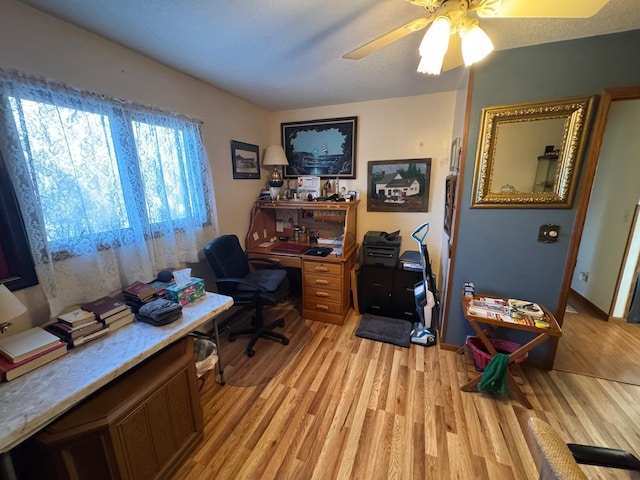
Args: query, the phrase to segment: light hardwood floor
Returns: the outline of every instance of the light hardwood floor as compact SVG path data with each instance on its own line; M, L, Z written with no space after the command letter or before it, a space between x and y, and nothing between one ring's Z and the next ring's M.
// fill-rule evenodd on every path
M223 387L209 377L202 391L206 438L172 478L176 479L533 479L538 477L527 437L527 419L532 416L540 417L555 427L566 441L612 446L640 453L640 387L632 385L556 371L544 371L526 367L519 369L518 378L534 409L526 409L513 394L497 397L459 391L468 376L463 357L454 352L414 345L407 349L354 336L360 316L352 313L344 327L302 320L294 308L280 307L269 312L269 317L287 310L285 331L291 341L288 346L266 340L259 340L254 358L244 356L245 338L229 344L223 341L227 384ZM630 478L624 471L584 466L589 478Z

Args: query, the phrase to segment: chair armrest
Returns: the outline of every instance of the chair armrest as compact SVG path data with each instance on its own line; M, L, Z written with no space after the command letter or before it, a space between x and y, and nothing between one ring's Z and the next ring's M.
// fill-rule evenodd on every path
M567 444L575 459L580 464L600 466L630 470L640 471L640 460L630 453L624 450L604 447L576 444Z
M253 282L241 278L229 277L224 278L216 278L216 283L233 283L250 287L258 292L268 292L265 288ZM252 290L245 290L246 292L250 292Z
M283 269L282 265L270 259L264 258L251 258L247 260L251 263L256 262L265 264L270 265L276 268L277 269Z

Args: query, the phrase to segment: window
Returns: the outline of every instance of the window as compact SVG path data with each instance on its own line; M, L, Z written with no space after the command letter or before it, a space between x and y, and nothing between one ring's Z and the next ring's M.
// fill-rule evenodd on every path
M216 223L213 189L198 122L180 115L75 90L63 85L0 70L0 147L6 154L6 162L24 221L37 272L50 302L60 289L78 288L90 272L101 271L106 284L100 291L110 292L116 287L138 280L151 281L155 271L198 259L199 243L210 239ZM82 296L84 302L97 297L80 286L83 295L68 294L68 300ZM50 283L41 279L47 275L53 278Z

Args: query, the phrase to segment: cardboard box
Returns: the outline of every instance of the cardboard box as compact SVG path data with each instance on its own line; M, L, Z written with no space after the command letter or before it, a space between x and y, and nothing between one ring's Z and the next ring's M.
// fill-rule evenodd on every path
M171 285L166 288L166 298L181 305L185 305L195 300L200 297L204 296L205 292L203 279L199 278L191 277L190 282L183 286Z

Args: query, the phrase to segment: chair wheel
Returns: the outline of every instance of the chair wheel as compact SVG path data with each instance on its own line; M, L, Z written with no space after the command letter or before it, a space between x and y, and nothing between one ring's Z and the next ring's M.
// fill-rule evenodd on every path
M285 327L285 323L284 319L283 319L278 322L278 327L283 328Z
M284 345L288 345L289 344L289 340L290 339L286 338L282 340L282 344Z
M246 353L247 356L249 357L253 357L255 354L255 350L254 350L251 348L247 348Z
M229 342L234 342L236 339L237 338L233 335L229 335L228 338Z

